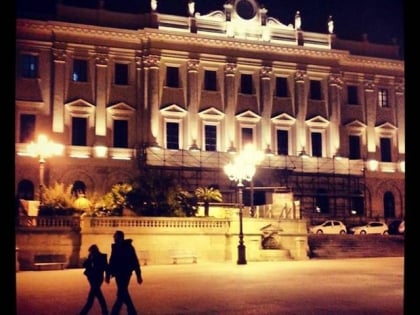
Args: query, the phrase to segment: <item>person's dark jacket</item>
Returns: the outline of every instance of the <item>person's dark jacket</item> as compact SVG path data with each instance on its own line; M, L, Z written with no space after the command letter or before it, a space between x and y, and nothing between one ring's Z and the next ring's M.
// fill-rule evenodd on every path
M84 273L87 277L89 281L94 281L99 282L103 281L104 277L104 273L108 273L108 269L107 254L103 253L93 253L95 254L90 254L86 260L84 261L83 266L85 269Z
M139 261L132 243L132 239L125 239L119 243L112 244L111 249L111 254L109 264L109 270L110 276L118 277L119 276L126 276L131 275L132 272L135 271L137 278L141 277L141 271Z

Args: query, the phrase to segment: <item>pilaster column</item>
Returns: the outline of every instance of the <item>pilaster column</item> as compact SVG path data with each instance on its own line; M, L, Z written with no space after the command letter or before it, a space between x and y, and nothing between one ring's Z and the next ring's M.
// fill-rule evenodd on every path
M376 102L377 98L375 94L376 88L373 77L365 77L364 86L364 96L365 102L364 106L365 110L365 122L367 126L366 133L366 148L367 152L370 157L375 156L376 160L378 158L376 155L376 143L375 124L376 120L377 106Z
M195 59L191 59L187 61L187 101L189 120L188 118L189 123L187 135L188 145L191 145L195 143L199 146L200 140L200 134L198 126L198 113L199 93L198 78L199 60Z
M263 150L269 145L272 149L272 137L271 133L272 129L271 119L273 99L272 84L271 85L272 68L268 66L264 66L261 70L260 76L261 82L261 92L262 114L261 129Z
M148 90L146 83L143 79L142 64L142 51L136 51L135 62L135 76L136 98L136 132L135 130L136 138L136 144L140 144L143 146L148 139L147 136L149 132L150 124L149 116L147 114L147 107L146 93L144 92Z
M225 128L226 142L225 144L226 150L232 145L236 147L236 126L235 115L236 103L235 101L237 92L235 86L235 77L237 69L237 65L234 63L229 63L225 65L225 89L224 93L225 97L225 112L226 116L225 121Z
M305 121L307 109L307 98L305 92L305 83L306 71L298 69L295 74L295 105L294 105L296 113L296 138L295 145L296 145L294 154L296 154L301 151L303 146L307 151L306 138L306 134Z
M52 87L53 85L53 102L52 106L53 110L52 115L52 132L64 133L64 107L65 87L65 83L69 81L65 76L66 59L67 59L66 51L67 43L59 42L54 42L52 50L53 58L53 72L54 74Z
M159 134L160 129L161 130L159 122L159 76L160 56L154 55L149 55L144 57L144 63L146 71L145 76L145 86L147 86L147 101L145 105L150 112L150 126L151 138L149 142L151 144L157 144L162 143L162 135Z
M96 75L95 94L96 98L95 127L95 136L106 136L106 132L107 128L106 123L106 97L108 89L107 75L108 63L108 48L100 46L96 50L96 64L95 62L96 70Z
M398 127L397 138L398 151L399 155L405 155L405 92L404 83L402 78L397 78L395 85L395 107L397 126Z
M343 82L340 74L334 73L329 76L328 80L329 90L329 96L328 111L330 122L330 128L329 139L327 139L327 145L329 145L329 150L331 155L335 155L340 148L341 144L340 133L339 125L340 127L341 108L342 104L341 103L342 98L341 96L342 86Z

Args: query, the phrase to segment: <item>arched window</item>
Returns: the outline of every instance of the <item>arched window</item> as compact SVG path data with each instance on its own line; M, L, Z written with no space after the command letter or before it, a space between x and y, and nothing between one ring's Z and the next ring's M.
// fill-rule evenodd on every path
M86 186L84 182L79 180L77 180L73 183L72 187L71 192L73 196L77 197L80 195L85 195L86 193Z
M351 200L351 210L356 212L353 214L362 215L364 214L364 201L363 194L360 190L356 190Z
M395 216L395 199L393 193L389 191L386 191L383 198L384 214L384 218L394 218Z
M30 200L34 200L34 185L31 181L27 180L23 180L18 183L17 192L17 198L20 199Z
M328 192L324 189L319 189L317 190L316 203L316 210L320 212L321 213L328 213L330 212L329 205L329 201L327 193Z

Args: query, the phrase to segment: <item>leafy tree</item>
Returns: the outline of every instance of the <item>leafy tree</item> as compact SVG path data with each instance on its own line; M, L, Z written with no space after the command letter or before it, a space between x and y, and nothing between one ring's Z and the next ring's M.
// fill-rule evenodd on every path
M145 169L143 173L136 180L133 185L133 191L128 195L128 199L133 206L137 214L147 216L170 216L174 215L173 203L170 203L170 197L176 195L177 189L173 177L161 170L151 169Z
M204 214L205 216L209 216L209 212L210 202L213 201L221 202L223 200L222 195L219 189L212 187L199 187L195 189L195 194L199 201L202 201L204 204Z
M42 187L42 199L43 203L39 208L39 215L56 215L54 214L62 215L73 214L75 210L73 206L75 199L72 194L72 186L65 187L63 183L56 182L50 186L46 186Z
M122 215L122 212L125 207L133 209L133 205L130 202L128 195L132 192L133 188L132 184L124 183L119 183L112 186L111 191L107 193L102 197L101 204L103 208L112 212L118 215Z
M194 194L180 188L169 195L169 202L176 216L184 216L191 217L196 215L198 210L198 202L197 198Z

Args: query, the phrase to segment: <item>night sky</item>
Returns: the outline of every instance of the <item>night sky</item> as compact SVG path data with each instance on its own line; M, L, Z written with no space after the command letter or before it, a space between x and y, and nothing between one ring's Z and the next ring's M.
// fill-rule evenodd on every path
M404 46L404 17L405 10L404 1L399 0L274 0L262 0L257 2L268 10L267 15L278 19L284 24L294 23L294 15L298 9L301 14L303 31L326 33L326 22L329 15L333 15L334 25L334 31L337 37L344 39L361 40L362 34L366 33L370 42L389 44L395 39L399 45ZM17 16L25 7L45 14L54 12L54 4L56 0L16 0ZM133 10L137 12L149 8L150 0L104 0L111 8L123 11ZM158 0L158 11L162 13L168 13L187 16L187 6L188 0ZM215 10L222 10L226 0L195 0L195 10L203 15ZM97 0L60 0L65 3L81 4L85 6L95 5Z

